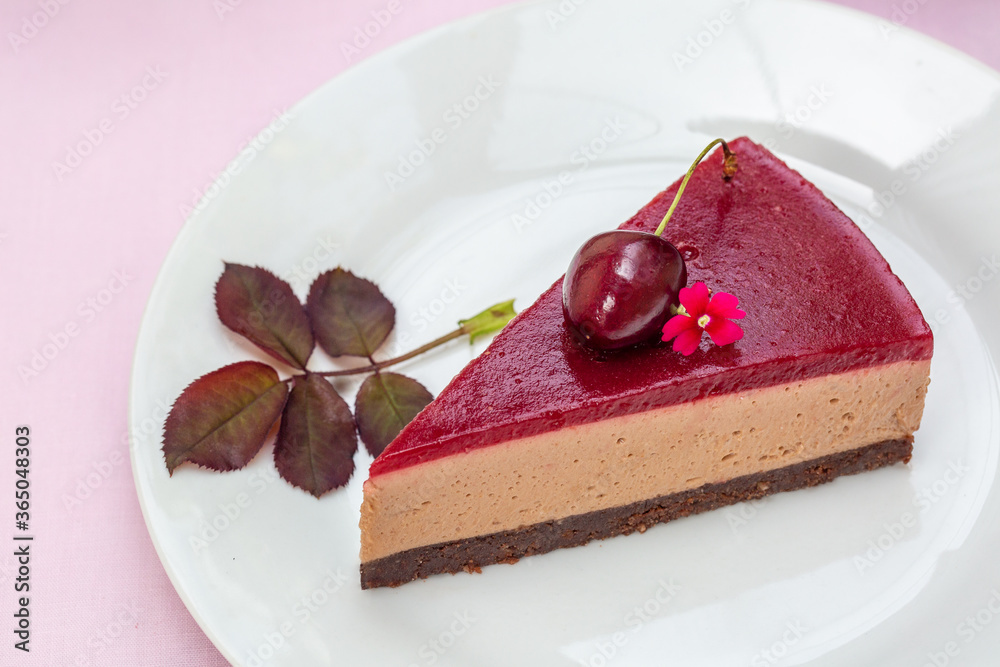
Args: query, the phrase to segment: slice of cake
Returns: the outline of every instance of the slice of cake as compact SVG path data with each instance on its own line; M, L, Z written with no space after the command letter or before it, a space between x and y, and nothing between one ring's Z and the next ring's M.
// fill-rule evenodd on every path
M778 492L815 485L837 477L910 460L913 434L921 420L933 346L931 332L907 290L863 233L819 190L761 146L743 138L730 143L740 165L732 180L723 180L720 150L697 167L664 235L685 256L689 285L698 282L736 295L745 314L743 339L717 348L706 336L693 354L684 357L664 342L598 356L580 344L564 324L560 280L524 311L413 420L373 463L364 490L361 520L361 586L394 586L435 573L465 571L646 528L653 524ZM654 231L674 197L676 182L620 228Z

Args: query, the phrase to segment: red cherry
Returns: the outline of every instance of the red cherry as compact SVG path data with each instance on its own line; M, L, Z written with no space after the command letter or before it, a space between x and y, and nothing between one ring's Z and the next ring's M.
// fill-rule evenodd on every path
M680 252L670 243L661 237L647 232L617 230L595 235L579 249L572 260L563 282L563 308L566 321L574 332L590 347L602 350L618 349L659 337L663 326L671 314L671 306L677 306L679 290L687 283L686 267Z
M563 310L566 323L588 346L600 350L612 350L627 347L660 336L662 328L671 314L671 306L679 305L678 294L687 281L686 266L680 252L661 236L690 178L698 164L716 144L721 144L723 151L723 179L729 181L737 171L736 157L723 139L716 139L711 142L694 161L682 180L671 204L654 233L619 230L599 234L586 242L573 257L563 283Z

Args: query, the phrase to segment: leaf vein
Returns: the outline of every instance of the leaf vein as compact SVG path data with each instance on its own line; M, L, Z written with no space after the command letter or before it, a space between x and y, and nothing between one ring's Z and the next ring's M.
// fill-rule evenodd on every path
M257 300L255 296L255 292L248 283L244 276L240 275L239 277L248 293L252 306L260 316L265 328L286 352L290 359L294 360L299 367L303 369L305 364L298 357L280 333L271 326L270 318L266 317L262 310L262 303Z
M208 433L190 445L179 452L178 457L189 453L224 427L252 407L259 401L269 394L275 388L281 386L282 383L278 382L270 387L268 389L238 411L226 418ZM219 391L214 389L212 391Z

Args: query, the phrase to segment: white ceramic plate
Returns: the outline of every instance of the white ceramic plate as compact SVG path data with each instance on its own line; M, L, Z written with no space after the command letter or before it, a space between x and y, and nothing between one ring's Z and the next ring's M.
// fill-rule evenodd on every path
M246 665L707 665L987 665L1000 644L1000 500L994 483L1000 434L994 357L1000 350L997 315L1000 184L1000 77L960 54L874 18L821 4L761 0L684 5L646 0L589 1L513 6L436 30L354 67L297 105L286 127L265 131L266 151L240 161L240 174L213 189L177 239L153 291L137 345L131 395L134 476L146 521L164 566L193 616L230 661ZM617 225L678 176L711 137L743 134L766 143L814 181L863 226L914 294L937 333L932 384L912 463L675 522L647 532L488 568L481 575L441 576L392 590L360 591L357 521L367 455L349 486L318 501L277 480L268 448L242 472L220 475L185 466L169 479L159 451L163 410L193 378L227 363L262 356L215 320L211 292L224 260L261 265L288 276L301 296L314 275L339 263L378 282L398 307L397 351L427 341L488 304L513 296L525 307L562 272L575 248L589 235ZM458 343L406 365L435 393L483 347Z

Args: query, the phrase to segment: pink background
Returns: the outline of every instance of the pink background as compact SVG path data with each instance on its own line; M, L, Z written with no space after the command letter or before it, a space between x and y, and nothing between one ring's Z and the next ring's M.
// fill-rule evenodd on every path
M30 425L32 432L32 652L28 656L12 649L11 618L14 606L12 549L0 548L0 619L0 665L226 665L185 609L160 565L142 519L128 462L126 408L133 347L148 293L169 246L183 224L182 208L191 206L248 139L308 93L350 66L339 47L388 0L333 1L179 0L158 3L121 0L4 0L0 8L0 252L3 362L0 366L0 494L0 542L8 545L13 528L13 446L15 425ZM993 0L841 0L843 4L887 18L906 16L906 26L926 33L1000 69L1000 2ZM364 59L405 38L461 16L505 4L505 0L422 3L402 0L403 10L354 61ZM95 146L89 155L67 161L67 149L89 136ZM37 358L35 376L23 372L44 349L52 359ZM920 7L914 14L898 13L903 6ZM130 100L128 92L145 84Z

